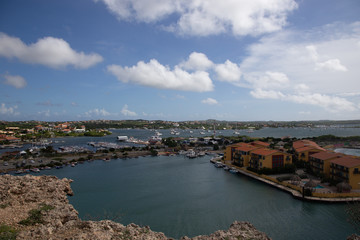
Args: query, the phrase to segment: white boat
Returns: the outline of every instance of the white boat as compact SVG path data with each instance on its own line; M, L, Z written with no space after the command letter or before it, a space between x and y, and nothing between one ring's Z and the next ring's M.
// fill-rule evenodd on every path
M127 141L128 140L128 136L117 136L117 140L120 141Z
M197 156L196 152L194 150L190 149L189 151L188 149L186 156L189 158L196 158Z

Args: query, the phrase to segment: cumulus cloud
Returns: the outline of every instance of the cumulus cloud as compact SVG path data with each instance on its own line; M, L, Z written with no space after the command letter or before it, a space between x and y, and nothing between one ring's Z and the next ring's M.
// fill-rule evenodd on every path
M104 60L99 54L94 53L86 54L83 52L78 52L72 49L66 41L62 39L51 37L45 37L32 44L27 45L19 38L9 36L4 33L0 33L0 56L12 59L12 58L16 58L25 63L38 64L53 68L62 68L72 64L75 68L86 69Z
M264 73L250 73L245 76L245 79L251 84L253 88L272 89L281 89L285 88L290 85L289 84L290 82L286 74L281 72L275 72L267 71Z
M122 109L121 112L124 116L137 116L137 113L129 110L128 107L128 106L129 105L125 104Z
M241 78L241 72L240 68L237 64L233 63L229 60L226 60L224 64L217 64L214 68L215 73L216 71L217 77L220 81L234 82L233 83L239 82Z
M196 52L194 52L190 54L188 60L179 64L179 66L185 69L190 70L199 70L204 71L212 67L213 66L213 62L209 60L205 54Z
M211 105L217 105L218 103L218 101L212 98L209 98L202 100L201 103Z
M272 32L279 30L286 25L286 21L287 15L297 8L297 3L293 0L270 0L266 1L260 0L243 0L239 1L227 0L220 1L212 0L190 0L186 1L180 0L126 0L122 1L112 0L95 0L103 2L112 13L116 15L119 20L136 21L149 23L162 22L162 21L176 19L176 20L163 28L185 35L206 36L227 32L231 32L235 35L239 36L250 35L257 35ZM173 18L168 18L171 14ZM174 16L178 16L177 20Z
M341 64L339 59L330 59L324 62L320 62L316 63L317 68L330 70L337 71L347 71L347 68Z
M242 72L242 80L233 84L243 87L249 88L251 96L260 99L274 99L301 104L307 104L320 107L332 112L354 112L360 109L354 101L355 100L360 72L358 65L360 61L360 50L357 46L360 35L358 29L359 23L346 24L341 22L323 27L315 28L305 32L290 30L274 33L268 36L261 38L259 42L248 47L249 56L242 61L239 65Z
M12 86L18 89L23 88L27 85L27 83L25 79L23 77L16 75L12 76L14 75L5 74L4 76L5 80L4 83L8 85Z
M192 73L186 71L177 66L172 70L167 66L162 65L156 59L152 59L147 63L140 61L135 66L129 67L124 67L117 65L111 65L106 68L112 74L117 77L118 80L125 83L132 83L156 88L200 92L212 91L214 87L208 73L203 71L196 71Z
M19 115L20 113L15 110L19 107L16 105L11 107L7 107L5 103L1 103L0 108L0 114L5 115Z
M101 109L96 108L92 110L90 110L87 112L85 112L85 116L88 117L101 116L103 117L108 116L111 114L108 112L103 108Z
M243 86L257 88L262 86L253 86L253 76L267 76L266 72L279 72L285 74L289 80L288 88L293 86L302 84L307 86L311 91L329 95L333 95L345 92L352 92L358 83L358 77L360 74L360 68L358 68L358 62L360 62L360 49L356 46L360 37L356 23L350 24L338 23L328 27L323 27L315 28L305 32L291 30L278 32L268 36L261 38L259 42L248 47L249 56L240 63L240 68L244 77Z
M279 91L256 89L249 93L254 97L260 99L277 99L285 101L289 101L300 104L307 104L321 107L325 109L330 112L354 111L358 109L355 104L351 102L344 98L316 93L291 94L285 94Z
M310 45L305 48L308 50L308 51L312 60L315 62L315 69L321 69L337 71L347 71L347 68L343 65L341 63L339 59L330 59L323 61L322 63L320 59L325 57L318 56L320 55L317 52L316 46L312 45Z

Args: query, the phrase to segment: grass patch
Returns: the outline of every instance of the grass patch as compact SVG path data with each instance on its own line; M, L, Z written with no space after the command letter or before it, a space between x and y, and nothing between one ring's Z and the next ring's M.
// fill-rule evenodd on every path
M3 209L4 209L10 205L7 203L3 203L5 204L0 204L0 208Z
M20 221L19 224L27 226L39 224L37 223L43 223L43 213L41 212L47 212L55 208L51 205L41 204L38 209L33 209L29 211L29 215L28 218L25 219Z
M0 240L15 240L18 232L17 230L10 226L4 225L0 225Z

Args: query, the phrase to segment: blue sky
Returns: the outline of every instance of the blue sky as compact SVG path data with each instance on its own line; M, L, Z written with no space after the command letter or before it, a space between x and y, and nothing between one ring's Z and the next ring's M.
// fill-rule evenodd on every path
M118 0L65 0L59 1L37 0L2 0L0 4L0 120L41 120L50 121L104 119L157 119L178 121L211 119L243 121L270 120L323 120L360 119L360 0L237 0Z

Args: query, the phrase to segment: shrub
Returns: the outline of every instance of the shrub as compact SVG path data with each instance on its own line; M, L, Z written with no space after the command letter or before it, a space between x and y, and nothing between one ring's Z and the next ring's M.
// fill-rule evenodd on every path
M27 226L34 225L39 223L43 223L43 216L42 211L47 212L53 209L54 209L54 207L50 205L43 204L37 209L33 209L29 211L29 215L28 218L25 219L20 221L19 224Z
M15 240L17 235L18 231L10 226L4 225L5 224L1 225L0 226L0 240Z

